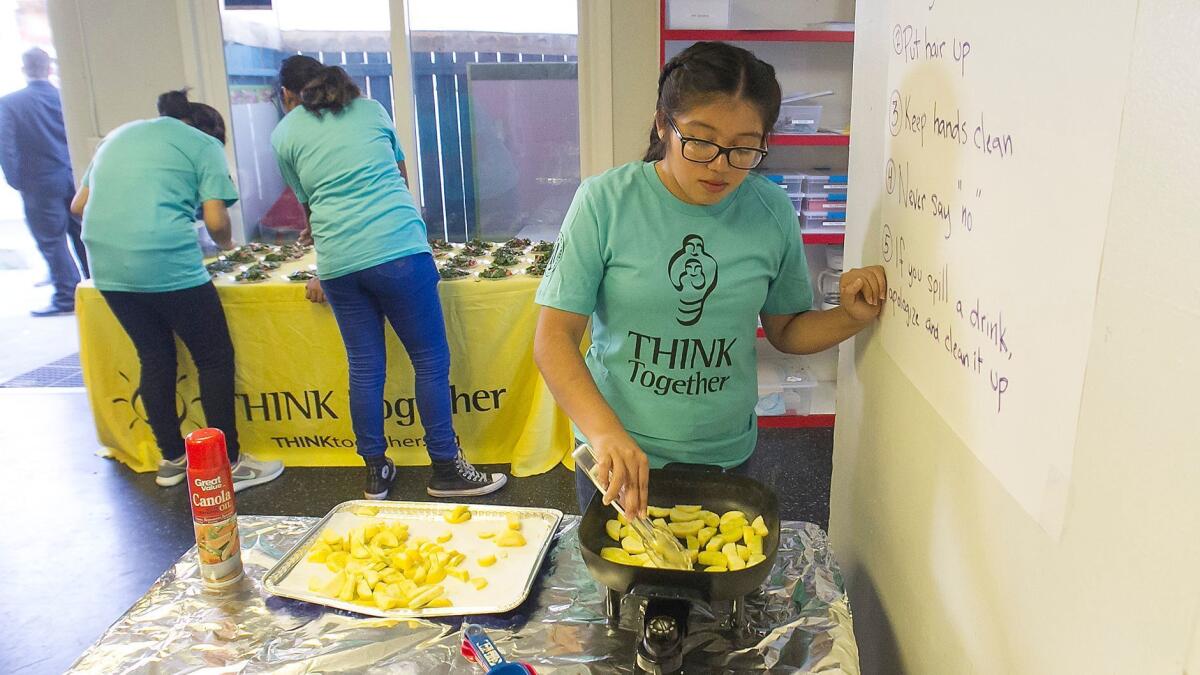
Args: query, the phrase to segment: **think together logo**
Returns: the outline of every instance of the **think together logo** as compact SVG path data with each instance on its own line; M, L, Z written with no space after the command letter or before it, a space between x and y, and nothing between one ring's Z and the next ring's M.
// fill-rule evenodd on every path
M716 288L718 279L718 263L706 250L703 238L695 234L689 234L683 238L680 249L674 253L668 265L668 274L671 284L679 294L678 323L685 326L695 325L702 318L705 302Z
M145 412L140 387L136 387L128 397L117 397L112 399L111 403L119 405L124 404L128 406L130 413L129 429L133 429L138 423L149 426L149 419ZM191 405L199 402L200 398L196 397L188 401L179 391L188 376L184 374L179 376L176 383L177 392L176 397L177 423L181 425L186 421L195 428L200 428L204 425L198 421L189 419ZM132 380L123 371L118 371L118 375L128 384L133 385Z

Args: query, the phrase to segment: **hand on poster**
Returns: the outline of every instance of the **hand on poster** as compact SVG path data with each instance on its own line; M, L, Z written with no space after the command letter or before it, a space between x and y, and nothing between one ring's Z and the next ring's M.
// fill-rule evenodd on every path
M851 269L843 273L840 280L840 305L854 320L864 322L876 318L880 312L887 293L887 282L884 267L876 265L864 268Z

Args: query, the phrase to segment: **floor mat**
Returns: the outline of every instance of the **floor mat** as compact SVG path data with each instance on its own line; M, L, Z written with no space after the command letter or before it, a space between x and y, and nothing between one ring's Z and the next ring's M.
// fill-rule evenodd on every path
M83 387L82 372L78 353L76 353L18 376L6 382L0 383L0 388L34 388L57 387L70 388Z

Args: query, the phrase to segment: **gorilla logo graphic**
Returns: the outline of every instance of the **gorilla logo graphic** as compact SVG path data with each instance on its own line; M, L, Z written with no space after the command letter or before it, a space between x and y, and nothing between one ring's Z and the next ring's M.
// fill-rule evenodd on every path
M677 320L682 326L693 326L701 319L705 302L717 286L718 274L718 265L716 260L705 251L704 241L698 234L688 234L682 241L681 247L671 258L668 267L668 273L671 284L680 295Z

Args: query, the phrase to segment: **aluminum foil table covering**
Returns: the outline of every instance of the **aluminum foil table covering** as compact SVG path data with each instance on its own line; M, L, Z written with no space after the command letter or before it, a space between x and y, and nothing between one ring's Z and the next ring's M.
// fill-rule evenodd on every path
M260 579L318 519L282 516L240 516L239 521L246 578L234 589L220 596L204 591L198 572L196 548L189 550L72 666L70 673L410 673L416 675L483 672L460 656L461 630L466 623L481 623L507 659L532 663L539 673L633 673L635 633L607 626L603 589L590 577L578 548L578 516L565 516L528 601L509 614L426 620L379 619L273 596L262 590ZM693 609L687 643L686 672L728 672L859 673L858 654L842 578L823 531L813 523L784 522L778 559L762 589L747 598L745 613L748 629L740 637L726 627L728 603ZM638 600L627 597L623 610L623 624L637 621Z

